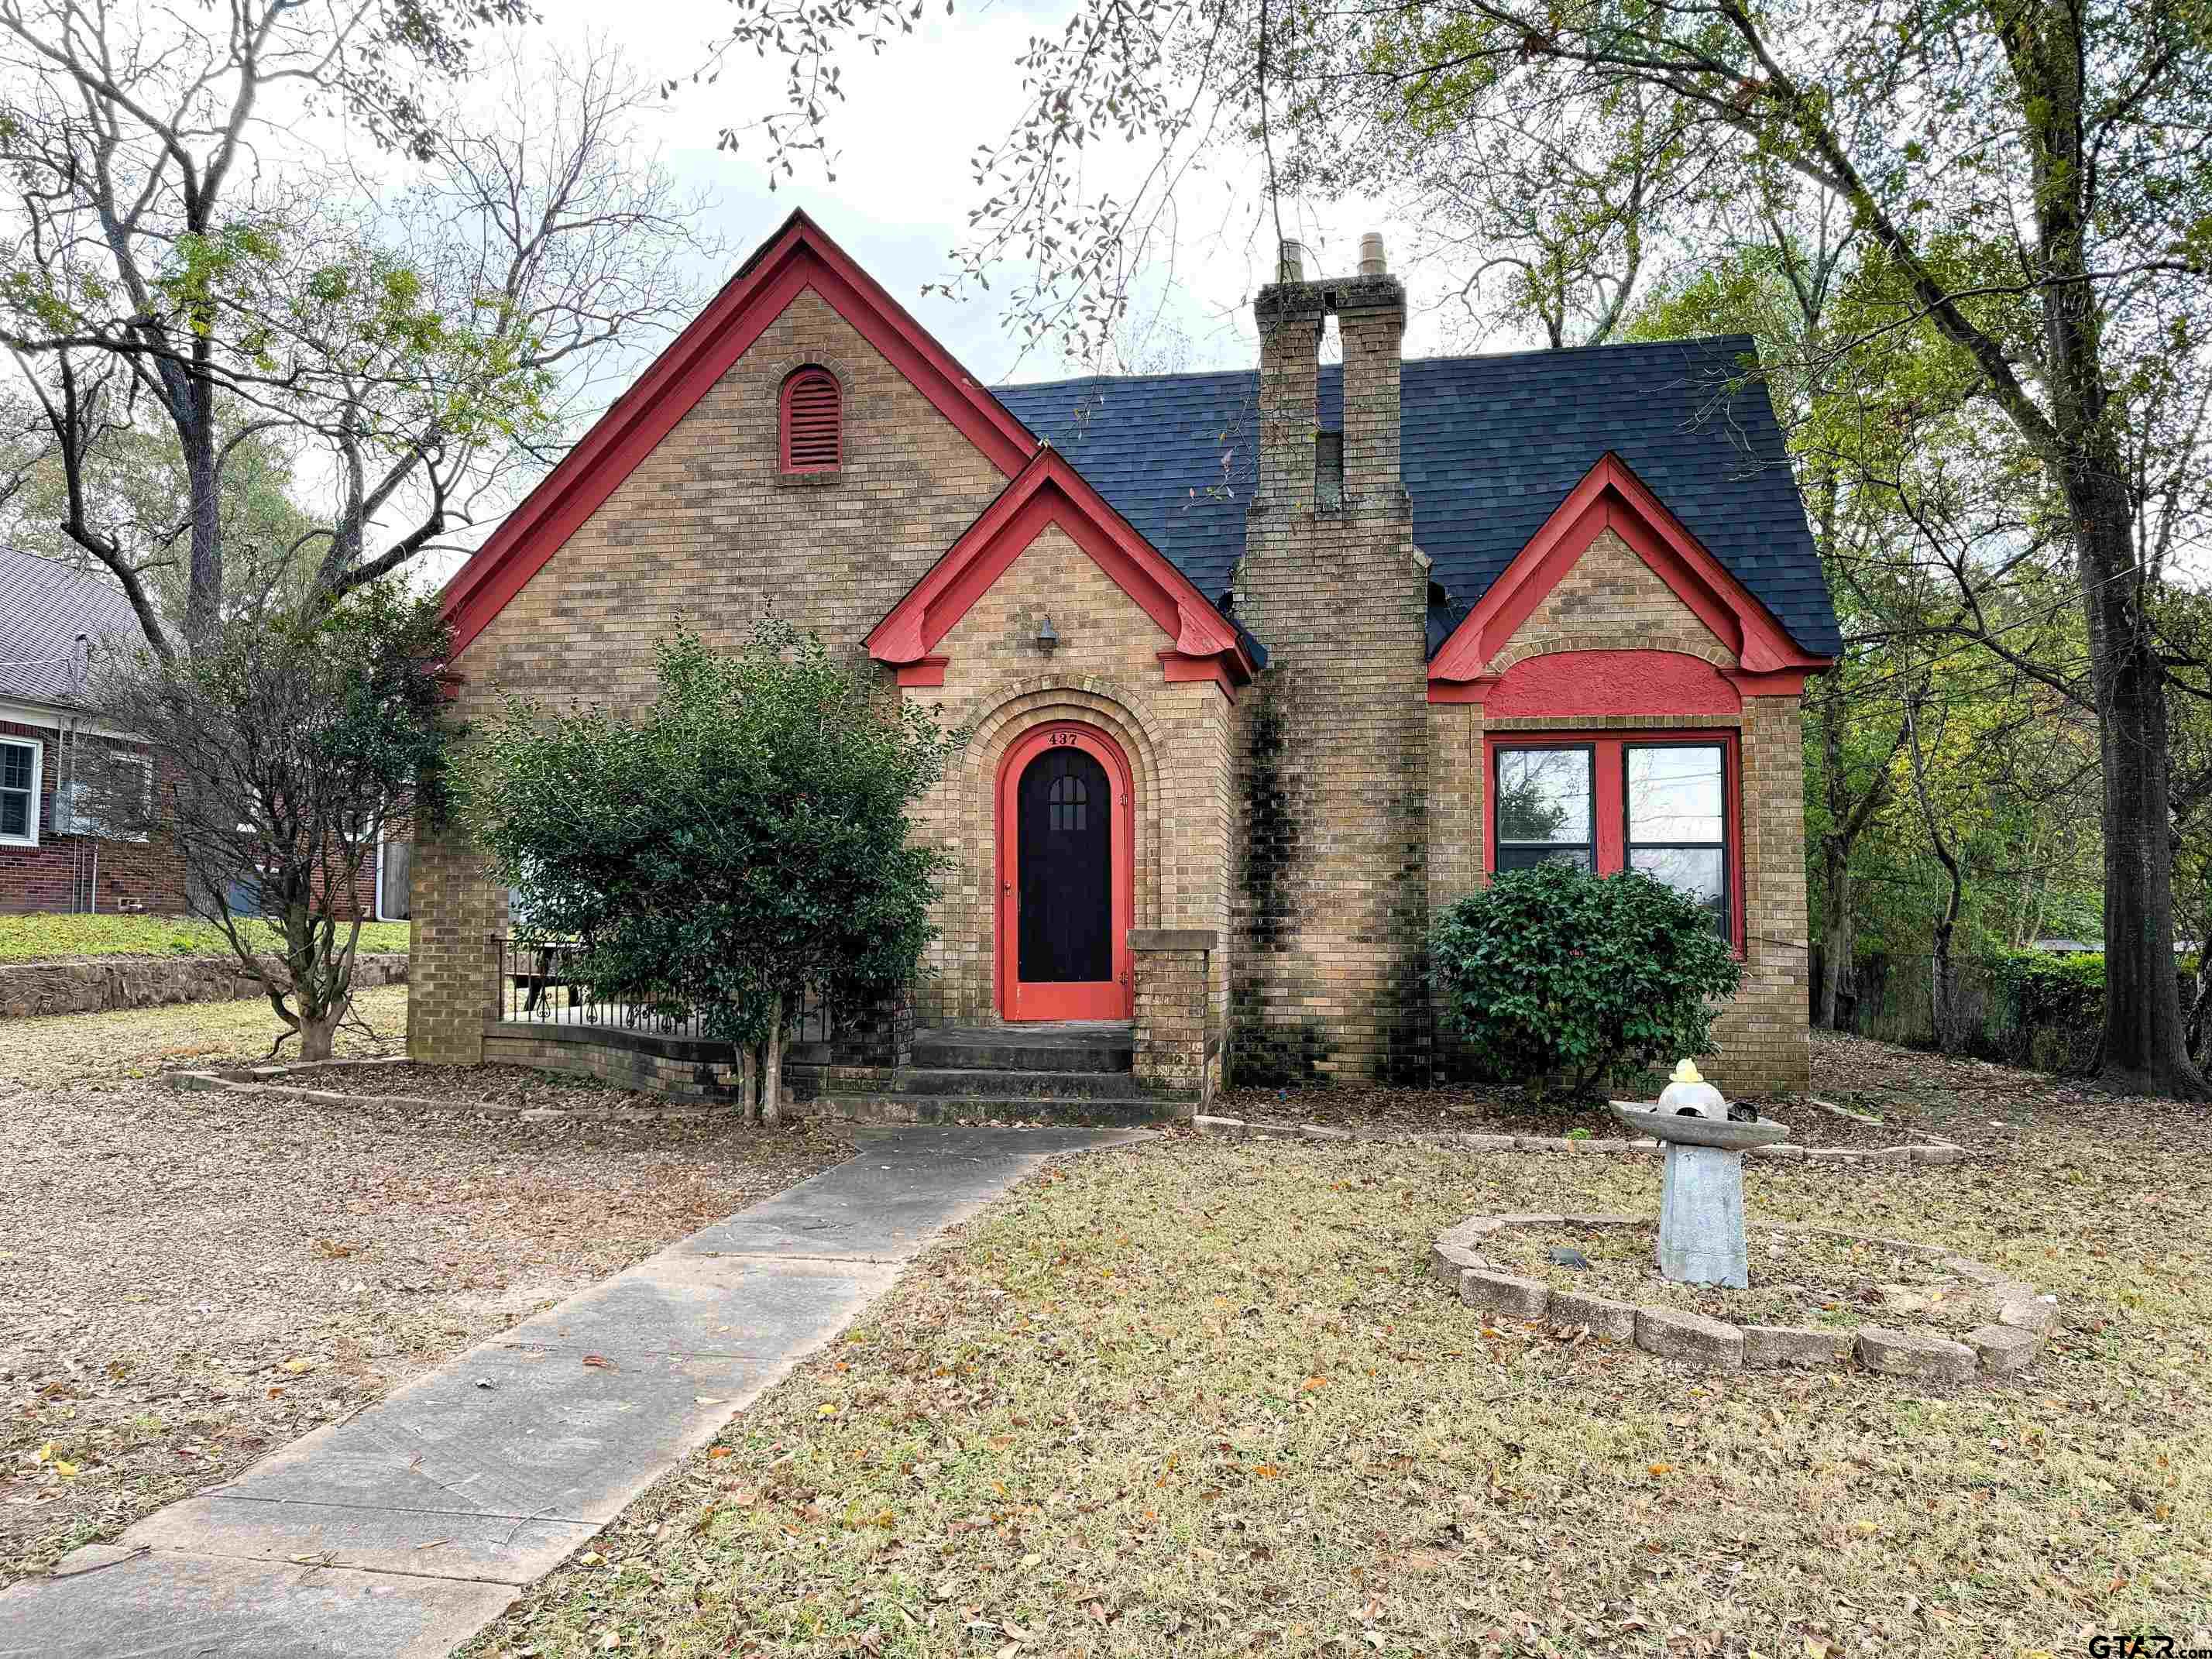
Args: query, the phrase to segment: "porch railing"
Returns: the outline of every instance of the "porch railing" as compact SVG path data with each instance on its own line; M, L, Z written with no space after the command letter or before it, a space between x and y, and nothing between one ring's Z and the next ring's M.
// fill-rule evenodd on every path
M702 1041L706 1037L701 1012L676 999L650 998L633 1002L605 996L580 978L579 970L585 945L580 941L499 938L494 941L500 959L501 1018L507 1021L608 1027ZM834 1027L830 1007L818 993L810 992L787 1039L793 1043L828 1042Z

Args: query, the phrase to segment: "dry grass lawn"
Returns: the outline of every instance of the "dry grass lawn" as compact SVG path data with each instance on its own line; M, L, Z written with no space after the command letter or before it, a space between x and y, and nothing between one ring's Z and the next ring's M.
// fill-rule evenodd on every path
M199 1067L223 1061L258 1061L266 1058L283 1028L264 997L223 1001L0 1021L0 1097L12 1090L41 1089L64 1081L151 1078L170 1070ZM394 985L369 990L356 998L354 1013L367 1029L350 1024L338 1031L334 1048L341 1058L363 1058L404 1052L407 988ZM297 1059L298 1042L288 1041L277 1059Z
M1978 1068L1952 1112L2002 1127L1968 1166L1866 1173L1767 1164L1747 1176L1755 1212L1950 1244L2062 1296L2067 1316L2052 1348L2024 1380L1946 1391L1849 1371L1699 1376L1627 1348L1481 1320L1430 1280L1423 1260L1434 1232L1474 1212L1655 1209L1656 1161L1411 1147L1179 1139L1074 1161L1030 1182L926 1257L850 1335L760 1403L465 1651L474 1656L817 1656L1719 1654L1801 1659L1831 1654L2078 1654L2094 1632L2212 1633L2212 1244L2202 1217L2212 1164L2203 1112L2138 1103L2075 1103L2045 1079ZM1866 1050L1908 1088L1943 1074Z
M830 1129L752 1132L729 1122L520 1121L514 1116L324 1106L262 1097L176 1092L141 1075L186 1059L259 1055L274 1022L264 1003L204 1005L2 1023L0 1026L0 1582L113 1534L161 1504L227 1479L298 1435L371 1402L396 1383L684 1235L842 1159L851 1144ZM387 1047L401 1032L404 991L368 998ZM584 1105L584 1085L566 1090L563 1104Z

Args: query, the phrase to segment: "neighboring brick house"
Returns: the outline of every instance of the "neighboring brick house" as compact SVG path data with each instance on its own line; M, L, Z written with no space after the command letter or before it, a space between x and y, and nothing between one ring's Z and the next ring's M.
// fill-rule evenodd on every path
M153 790L156 768L140 744L86 714L81 704L91 653L108 639L137 639L136 617L119 589L65 564L20 550L0 548L0 913L138 911L171 915L185 909L184 872L173 850L143 836L103 836L86 811L81 776L94 750L137 757Z
M1371 246L1357 276L1274 283L1259 295L1260 370L982 388L804 215L794 215L453 580L459 714L481 719L504 692L637 706L653 694L653 644L678 617L732 645L771 606L974 734L917 824L955 860L913 1012L925 1028L1133 1018L1139 1071L1176 1084L1227 1065L1246 1076L1421 1077L1446 1067L1420 973L1429 919L1493 871L1547 856L1653 869L1701 893L1747 961L1746 988L1722 1021L1717 1077L1739 1091L1803 1086L1808 1066L1799 706L1803 681L1838 650L1836 625L1778 427L1744 337L1401 363L1405 295ZM500 1004L505 901L471 850L450 839L416 847L411 1048L419 1058L477 1060ZM1333 318L1343 363L1318 362Z
M38 555L0 547L0 914L129 912L181 915L187 911L186 876L178 853L156 836L102 834L78 786L94 749L129 757L145 769L149 802L160 782L161 767L143 744L85 712L83 695L94 652L112 647L131 648L143 638L135 614L118 587L79 569ZM406 916L404 826L398 826L363 871L349 902L365 915L399 921Z

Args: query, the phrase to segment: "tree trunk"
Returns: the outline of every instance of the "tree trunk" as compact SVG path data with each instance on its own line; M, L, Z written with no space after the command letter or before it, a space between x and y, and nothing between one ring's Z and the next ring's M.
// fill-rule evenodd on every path
M738 1053L738 1104L742 1118L749 1125L757 1121L758 1104L757 1085L757 1072L755 1049L749 1045L740 1045Z
M781 1122L784 1001L780 993L772 1004L770 1030L764 1047L762 1073L760 1121L766 1127L774 1127Z
M1832 842L1823 849L1826 869L1827 914L1826 917L1817 1020L1822 1029L1840 1030L1841 1012L1853 984L1852 951L1855 948L1850 906L1851 878L1847 850L1837 848Z
M1951 952L1958 905L1956 878L1954 874L1952 900L1945 915L1936 926L1931 961L1930 1006L1936 1046L1940 1053L1949 1054L1959 1053L1962 1048L1959 1031L1955 961Z
M185 632L188 651L207 643L220 625L223 582L223 564L221 536L221 482L212 385L197 380L182 398L183 417L175 422L186 463L191 525Z
M311 1015L303 1009L301 1012L299 1031L301 1043L300 1058L304 1060L320 1060L331 1059L333 1055L335 1034L344 1017L345 1004L318 1015Z
M2207 1082L2189 1055L2173 953L2172 830L2167 775L2169 744L2165 675L2152 635L2133 543L2130 505L2119 467L2106 471L2086 459L2064 482L2075 520L2093 674L2102 726L2106 1005L2099 1081L2114 1092L2204 1099Z

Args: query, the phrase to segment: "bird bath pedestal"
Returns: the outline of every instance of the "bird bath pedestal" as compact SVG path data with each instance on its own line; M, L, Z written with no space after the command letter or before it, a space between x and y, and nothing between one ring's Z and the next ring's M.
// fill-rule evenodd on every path
M1665 1146L1657 1260L1662 1278L1671 1282L1748 1288L1747 1255L1742 1197L1742 1158L1749 1149L1787 1140L1789 1127L1771 1120L1730 1121L1718 1091L1703 1082L1686 1061L1656 1106L1611 1102L1614 1116L1634 1133L1659 1139Z

